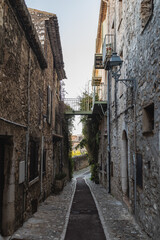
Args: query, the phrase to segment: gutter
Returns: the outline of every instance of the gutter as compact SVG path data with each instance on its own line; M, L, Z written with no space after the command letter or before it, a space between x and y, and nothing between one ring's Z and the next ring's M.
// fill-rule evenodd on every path
M108 86L107 91L107 139L108 137L107 149L108 157L107 168L108 188L108 193L111 193L111 168L110 170L111 162L111 150L110 135L110 127L111 129L110 124L110 71L107 71L108 76L107 77L107 88Z

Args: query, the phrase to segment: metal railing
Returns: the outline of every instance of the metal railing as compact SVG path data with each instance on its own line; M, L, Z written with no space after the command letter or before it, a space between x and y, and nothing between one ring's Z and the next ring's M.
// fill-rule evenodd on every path
M107 85L106 85L103 83L100 84L96 86L93 86L92 93L88 94L88 92L84 93L83 97L73 98L65 98L64 101L66 108L65 113L71 115L87 115L92 114L92 111L95 103L98 102L106 102L107 100Z
M98 101L98 102L102 102L107 101L107 85L103 83L102 83L98 86L94 86L93 101L93 106L94 104L94 103Z
M113 34L106 34L104 40L102 47L102 56L103 54L102 58L103 64L109 59L110 59L111 56L114 51L115 43L115 35Z
M66 98L65 97L64 102L66 106L66 113L82 114L86 114L92 111L91 108L92 110L92 101L91 97L82 98L78 97L80 98Z

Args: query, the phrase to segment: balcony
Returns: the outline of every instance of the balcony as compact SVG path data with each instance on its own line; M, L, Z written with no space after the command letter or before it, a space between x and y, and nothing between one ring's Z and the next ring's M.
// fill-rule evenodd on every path
M109 70L108 69L108 63L111 57L113 52L114 52L115 40L115 35L113 34L106 34L104 40L102 47L102 58L103 66L105 66L105 69Z
M96 52L94 62L94 68L97 69L104 69L103 62L103 55L101 54L97 54Z
M95 85L93 91L93 104L92 113L94 114L105 115L105 113L107 110L107 86L103 83L98 84L100 85Z
M102 77L93 77L92 80L92 86L100 86L100 85L102 81Z

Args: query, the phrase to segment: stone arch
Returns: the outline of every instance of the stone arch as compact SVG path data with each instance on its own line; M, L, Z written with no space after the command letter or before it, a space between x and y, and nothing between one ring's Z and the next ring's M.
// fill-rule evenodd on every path
M121 158L121 175L122 189L123 195L128 197L129 199L129 170L128 165L129 167L128 151L128 139L126 130L123 130L122 135L122 141Z

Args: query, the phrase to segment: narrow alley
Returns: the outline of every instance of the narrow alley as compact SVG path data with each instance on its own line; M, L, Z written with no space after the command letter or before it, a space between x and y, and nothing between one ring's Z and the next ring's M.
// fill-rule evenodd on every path
M67 184L62 192L58 195L51 195L46 201L40 205L37 212L9 239L16 240L40 240L38 239L47 240L77 240L81 239L86 240L91 239L104 240L102 239L113 240L117 240L121 239L126 240L138 240L136 239L146 240L150 239L139 227L135 222L134 218L130 215L127 209L111 195L107 193L107 191L102 185L93 183L90 179L89 167L75 173L73 180ZM92 198L89 194L87 187L83 181L85 181L90 190L97 208L95 208ZM86 213L87 217L85 221L83 215ZM98 209L99 218L96 216Z
M160 240L160 0L83 0L79 1L71 0L0 0L0 240L156 240Z

